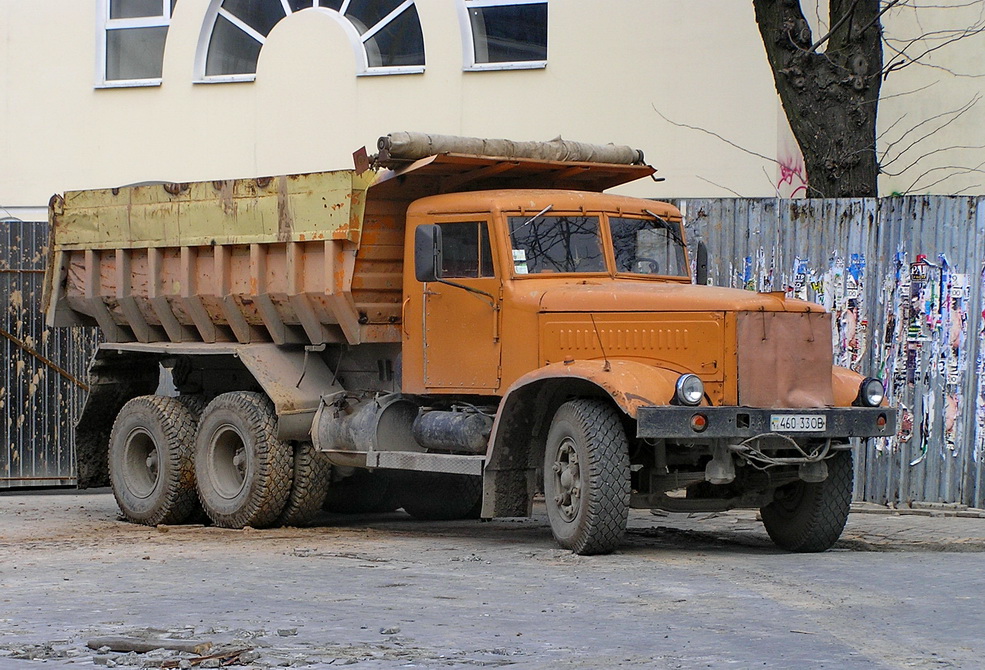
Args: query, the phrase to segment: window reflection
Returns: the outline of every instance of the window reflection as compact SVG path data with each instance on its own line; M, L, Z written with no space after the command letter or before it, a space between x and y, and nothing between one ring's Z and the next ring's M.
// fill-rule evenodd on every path
M499 63L533 61L543 61L547 59L547 3L485 6L473 2L468 9L472 32L475 63Z
M513 252L513 263L516 274L591 272L605 272L606 268L600 234L599 218L595 216L570 216L542 215L534 217L510 217L509 222Z
M680 241L677 224L653 219L639 219L616 217L609 217L609 224L613 242L617 272L656 275L687 276L688 272L685 266L684 249Z
M217 9L205 61L204 76L251 75L255 74L261 48L274 26L289 14L314 7L322 7L339 12L356 30L360 36L358 45L366 55L365 67L377 72L399 71L395 68L421 68L425 62L423 33L415 3L411 0L252 0L222 0Z

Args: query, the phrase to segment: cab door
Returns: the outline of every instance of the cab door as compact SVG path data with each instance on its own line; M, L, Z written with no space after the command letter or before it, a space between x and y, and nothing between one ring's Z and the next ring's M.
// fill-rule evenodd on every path
M489 221L474 220L437 221L441 231L443 257L442 278L456 285L432 281L424 286L424 336L423 369L425 386L431 389L454 389L479 392L497 390L500 384L500 364L499 311L501 282L496 275L490 240Z

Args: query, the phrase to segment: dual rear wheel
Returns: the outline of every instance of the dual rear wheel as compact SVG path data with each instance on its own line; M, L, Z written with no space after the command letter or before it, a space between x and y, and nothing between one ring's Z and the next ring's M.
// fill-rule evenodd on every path
M220 395L206 405L200 399L142 396L129 401L120 411L110 436L109 461L112 487L119 506L128 520L149 525L182 523L192 517L199 503L214 524L230 528L304 525L321 509L328 486L330 466L309 442L289 443L277 438L274 406L263 393L233 392Z

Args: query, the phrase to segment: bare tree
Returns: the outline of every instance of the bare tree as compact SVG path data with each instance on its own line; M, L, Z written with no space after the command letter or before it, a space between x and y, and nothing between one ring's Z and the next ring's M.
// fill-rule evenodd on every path
M877 195L879 167L876 148L876 119L883 69L882 15L900 0L883 3L878 0L829 0L829 31L815 40L800 0L753 0L756 18L783 108L805 160L811 195L817 197L864 197Z
M930 188L954 176L983 172L983 164L971 165L933 164L933 159L946 152L951 159L957 152L979 150L981 146L936 146L925 150L929 140L976 105L980 96L972 92L969 100L930 118L904 123L902 117L877 136L877 121L882 85L887 76L914 65L940 69L943 76L976 77L983 74L955 72L933 62L934 53L959 41L985 31L985 4L980 0L949 0L941 5L917 0L828 0L827 33L815 37L805 11L820 12L818 0L753 0L756 18L784 111L804 158L809 184L809 195L816 197L861 197L878 195L878 175L918 174L909 190ZM884 20L888 12L911 11L919 18L941 9L971 10L979 15L969 23L956 28L922 30L911 37L886 36Z

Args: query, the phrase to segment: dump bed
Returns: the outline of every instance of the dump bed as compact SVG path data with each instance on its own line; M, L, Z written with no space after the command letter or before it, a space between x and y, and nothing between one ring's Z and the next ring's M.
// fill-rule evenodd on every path
M45 303L49 326L99 325L107 342L270 342L281 344L400 342L404 217L410 201L436 193L494 188L559 188L598 191L654 173L647 165L444 154L419 157L404 155L389 169L350 170L261 178L174 184L156 184L72 192L54 196L50 202L51 240Z
M265 178L179 184L161 184L75 192L53 197L50 208L52 239L47 308L50 325L97 324L109 342L254 342L297 343L397 341L402 267L402 237L400 229L364 230L366 191L376 174L341 171Z

